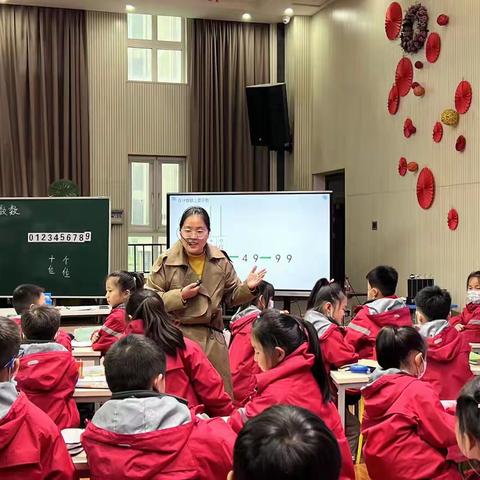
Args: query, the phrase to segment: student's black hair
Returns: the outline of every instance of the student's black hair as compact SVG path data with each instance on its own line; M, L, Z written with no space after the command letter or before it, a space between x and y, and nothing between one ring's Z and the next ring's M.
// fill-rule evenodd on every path
M21 314L29 309L31 305L36 303L39 299L44 291L43 288L33 284L23 284L16 287L13 293L12 298L12 304L15 309L17 314L21 315Z
M122 292L129 290L131 293L135 291L144 287L145 280L143 274L138 272L116 271L109 274L107 278L115 278L117 284Z
M330 303L335 306L347 297L339 284L335 282L331 284L326 278L322 278L316 282L307 301L307 310L314 309L319 312L323 313L322 309L325 303Z
M185 343L182 331L173 324L169 315L166 311L162 298L154 291L147 289L142 289L132 293L126 305L126 314L133 320L143 320L145 336L155 341L166 354L175 355L178 349L185 349Z
M161 374L165 376L166 366L166 361L165 352L152 340L141 335L129 335L122 338L113 345L106 354L104 362L106 380L110 390L114 393L118 392L134 390L147 390L151 389L152 381Z
M20 332L17 324L12 320L4 317L0 317L0 371L14 358L18 355L21 341L20 336Z
M451 297L448 291L437 286L428 286L418 292L415 298L416 307L427 319L429 321L441 319L447 319L450 313L451 303Z
M395 294L396 289L398 281L398 273L393 267L389 266L377 266L369 272L366 276L366 278L372 288L377 288L381 292L383 296L391 296Z
M21 317L21 326L24 337L29 340L54 340L56 334L60 326L61 320L61 315L59 311L53 307L42 305L34 306L29 310L23 313Z
M192 206L183 212L182 216L180 220L180 229L182 228L187 218L194 215L199 215L203 220L206 226L208 231L210 232L211 228L210 227L210 218L207 212L204 208L196 206Z
M267 309L269 301L273 299L275 295L275 291L274 286L270 283L262 280L257 287L255 296L249 303L242 305L241 309L247 308L252 305L258 306L258 304L260 297L263 297L265 305Z
M298 317L288 314L282 313L278 310L270 309L262 312L255 322L253 328L253 337L260 343L267 354L272 354L276 347L280 347L285 351L285 355L288 356L302 344L307 342L309 346L309 352L314 355L315 361L312 370L314 376L320 389L325 403L330 400L330 388L329 381L324 364L322 355L316 330L312 324Z
M234 463L233 468L235 480L263 480L267 479L284 480L338 480L341 468L341 456L337 441L332 433L318 416L305 409L293 406L279 405L270 408L248 421L238 435L234 448Z
M470 279L474 278L478 278L480 282L480 271L474 271L470 273L467 279L466 286L467 290L468 288L468 286Z
M458 419L458 424L460 433L468 435L477 442L480 442L480 377L477 376L463 387L457 400L456 407L456 415Z
M424 340L418 331L412 327L398 327L388 326L381 329L376 340L376 351L377 361L383 370L394 368L400 369L402 365L407 359L411 351L416 351L425 355L427 350L427 346Z

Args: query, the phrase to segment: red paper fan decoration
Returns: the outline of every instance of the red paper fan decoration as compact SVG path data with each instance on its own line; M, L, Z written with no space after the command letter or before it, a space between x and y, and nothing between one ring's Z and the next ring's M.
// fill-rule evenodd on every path
M417 172L419 167L417 162L409 162L407 165L408 172L409 171L414 173Z
M400 96L405 96L408 94L412 84L413 76L413 67L411 62L409 58L403 57L399 62L396 67L395 80Z
M453 231L457 229L459 222L459 217L458 213L455 208L454 210L453 208L448 212L447 221L449 229Z
M397 113L399 106L400 101L400 97L398 91L398 87L394 83L390 90L388 97L388 110L391 115L395 115Z
M407 160L403 157L401 157L399 161L398 167L398 171L401 176L405 176L407 172L408 167Z
M440 55L441 47L441 40L439 34L433 31L427 38L426 47L426 57L429 63L435 63Z
M441 122L436 122L433 129L433 139L435 143L440 143L441 139L442 141L443 133L443 127Z
M425 167L421 171L418 177L417 182L417 186L416 190L417 194L417 200L419 204L422 209L429 209L433 203L435 196L435 180L433 174L429 168Z
M407 118L404 123L404 129L403 127L404 136L408 139L411 135L416 133L416 128L410 118Z
M395 40L398 36L401 30L402 21L403 17L402 9L401 5L397 2L392 2L387 9L385 17L385 29L388 40Z
M458 113L463 114L467 113L470 107L472 99L472 89L471 84L467 81L461 81L458 85L455 94L455 107Z
M456 149L458 152L462 152L465 150L466 144L466 138L462 135L461 135L457 138L456 145Z

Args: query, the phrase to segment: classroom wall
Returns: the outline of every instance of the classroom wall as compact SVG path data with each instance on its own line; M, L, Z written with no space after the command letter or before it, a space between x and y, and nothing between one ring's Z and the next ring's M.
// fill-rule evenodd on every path
M304 109L311 103L310 140L295 126L296 151L311 142L311 157L295 156L297 171L307 168L311 161L310 175L345 169L346 181L347 236L346 240L347 272L356 290L365 291L365 273L373 266L380 263L392 264L400 271L400 294L406 294L406 278L411 273L433 276L438 284L451 290L454 303L464 303L466 275L472 270L480 268L477 246L479 210L478 189L480 180L478 90L480 83L480 58L475 52L480 40L478 25L480 3L476 0L451 1L445 0L425 0L430 16L430 30L441 34L442 50L438 61L432 65L426 63L424 50L412 58L424 60L425 68L414 72L415 79L427 88L425 97L419 99L411 94L402 99L398 115L390 116L387 111L387 94L394 80L395 68L403 53L398 42L387 40L384 30L385 11L390 1L378 0L337 0L313 17L310 25L303 19L295 18L289 29L289 42L302 51L301 45L310 50L310 87L300 100L296 81L295 103L302 101ZM461 118L458 128L444 127L444 138L439 145L431 140L433 126L444 108L454 108L454 94L457 84L463 79L469 80L473 86L474 98L470 111ZM432 169L437 183L436 201L429 210L421 210L416 201L416 175L399 176L397 170L398 159L402 156ZM460 214L460 225L454 233L447 228L447 211L454 206ZM408 140L403 137L403 120L411 116L418 132ZM461 154L455 152L455 140L461 133L467 138L467 150ZM440 12L450 15L450 25L440 28L435 21ZM301 188L304 184L297 175L291 188ZM371 231L372 220L378 221L378 231ZM403 0L399 2L405 10L412 2Z
M126 15L122 14L95 12L87 12L88 72L89 77L91 186L91 195L102 195L111 196L113 209L124 209L124 224L112 226L111 270L127 268L128 217L129 209L129 183L128 154L187 156L188 142L188 89L187 85L152 84L127 81L127 24Z

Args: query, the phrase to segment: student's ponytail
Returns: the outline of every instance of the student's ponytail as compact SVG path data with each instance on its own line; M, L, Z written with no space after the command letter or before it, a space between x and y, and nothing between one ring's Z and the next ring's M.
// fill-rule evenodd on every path
M406 361L411 351L416 351L425 355L427 347L425 341L417 330L411 326L398 328L391 326L383 327L378 335L376 341L376 352L377 360L382 369L386 370L392 368L400 369L402 364Z
M307 333L309 348L309 352L315 356L315 362L312 368L312 372L322 393L325 404L331 399L331 394L329 380L325 366L317 332L312 323L299 318L303 329L304 328Z
M174 326L166 310L163 302L160 296L152 290L144 289L133 292L126 305L126 314L133 320L142 320L144 325L144 332L145 336L153 340L164 350L166 354L175 355L178 349L185 349L185 342L181 330Z
M335 308L347 297L339 284L334 282L331 282L325 278L322 278L316 282L310 294L307 304L307 310L313 309L320 313L324 314L323 308L326 303L331 303Z
M458 424L460 432L474 438L478 442L480 442L480 377L476 377L463 387L457 400L456 409L456 415L458 419Z
M119 287L122 292L128 290L132 293L137 290L143 289L145 283L144 274L137 272L128 272L123 270L110 273L107 278L115 278L117 283Z
M271 309L263 311L255 322L253 328L253 337L260 343L267 354L272 354L276 347L280 347L285 351L285 355L288 356L304 343L308 343L308 347L309 353L314 354L315 360L312 371L320 389L325 403L330 400L330 391L328 377L325 368L316 331L312 324L292 315L283 313L278 310Z

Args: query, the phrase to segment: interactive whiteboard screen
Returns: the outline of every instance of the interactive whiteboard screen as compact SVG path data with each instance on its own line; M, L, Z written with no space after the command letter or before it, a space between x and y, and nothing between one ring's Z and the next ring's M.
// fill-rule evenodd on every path
M323 277L330 278L330 194L326 192L284 192L278 193L200 193L168 194L168 243L169 247L179 239L179 222L184 211L191 206L201 206L209 213L211 221L211 230L209 242L228 253L240 278L244 280L253 266L267 269L266 280L273 284L276 290L289 291L310 291L317 279Z

